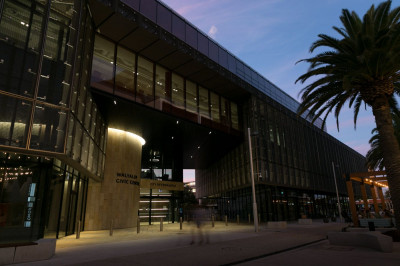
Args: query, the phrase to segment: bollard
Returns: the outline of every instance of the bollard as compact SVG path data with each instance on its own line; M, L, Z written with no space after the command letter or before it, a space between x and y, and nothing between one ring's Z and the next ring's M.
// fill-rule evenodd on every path
M77 225L76 239L78 239L80 238L80 231L81 227L80 229L81 226L80 225L81 221L78 221L77 224Z
M140 232L140 219L138 216L137 221L137 234L141 233Z
M252 215L248 214L248 223L251 224L251 216Z
M241 223L240 222L240 217L241 216L237 215L237 224Z
M225 225L228 226L228 222L227 215L225 215Z
M160 221L160 231L163 231L163 219L161 216Z
M215 218L213 214L211 218L212 218L212 227L216 226L215 225L214 220L215 222Z
M112 218L110 225L110 230L109 235L112 236L113 236L113 220Z
M180 217L180 230L182 230L182 217Z

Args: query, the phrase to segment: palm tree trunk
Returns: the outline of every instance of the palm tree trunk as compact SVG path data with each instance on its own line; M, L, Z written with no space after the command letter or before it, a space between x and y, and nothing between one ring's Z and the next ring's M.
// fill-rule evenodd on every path
M391 195L391 199L394 207L394 212L397 230L400 230L400 151L399 144L395 136L394 131L391 113L388 100L386 96L381 96L376 98L372 105L372 110L375 117L378 132L379 132L384 164L386 170L388 183Z

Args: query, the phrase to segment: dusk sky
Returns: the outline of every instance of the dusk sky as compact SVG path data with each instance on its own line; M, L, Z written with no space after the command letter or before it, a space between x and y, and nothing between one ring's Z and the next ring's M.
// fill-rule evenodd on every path
M338 37L332 26L341 26L339 17L343 8L355 11L360 17L374 4L376 5L383 1L361 0L248 0L162 0L170 7L237 57L295 99L300 102L299 93L304 84L295 84L296 79L308 70L308 63L295 63L301 59L310 57L309 48L316 39L318 34L322 33ZM328 133L365 156L370 147L368 142L371 136L371 131L376 125L370 108L360 111L356 131L353 126L353 109L343 109L339 118L340 131L338 132L333 114L328 116L327 125ZM394 0L392 6L398 6L400 1Z

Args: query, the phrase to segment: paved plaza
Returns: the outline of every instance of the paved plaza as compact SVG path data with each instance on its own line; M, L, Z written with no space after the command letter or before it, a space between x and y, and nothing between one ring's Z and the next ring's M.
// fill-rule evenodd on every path
M400 259L400 243L394 243L394 253L385 253L367 248L330 245L326 237L328 231L339 231L347 224L337 223L322 223L322 221L313 221L312 225L301 225L294 223L289 223L286 229L267 229L265 224L261 224L259 232L255 234L253 225L229 223L227 227L223 222L217 222L213 228L210 223L200 232L192 224L184 223L181 231L178 224L164 224L162 233L159 224L142 226L139 235L135 229L113 230L113 237L109 231L98 231L82 232L79 240L75 235L66 237L57 241L56 255L50 260L21 264L19 265L386 265L399 265Z

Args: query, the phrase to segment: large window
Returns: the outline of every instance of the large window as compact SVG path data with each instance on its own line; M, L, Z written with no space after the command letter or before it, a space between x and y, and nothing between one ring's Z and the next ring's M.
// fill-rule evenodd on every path
M212 120L216 122L220 122L220 108L219 99L219 95L216 94L212 92L210 92L210 104L211 114Z
M52 108L44 105L37 104L35 107L34 120L33 119L32 134L30 144L30 148L35 149L45 150L57 152L64 152L65 131L66 125L66 118L67 116L64 110Z
M156 99L156 108L162 110L163 106L165 100L169 101L171 97L171 72L170 72L164 68L158 65L156 67L155 93Z
M208 90L202 87L199 87L199 111L200 115L206 117L210 117L209 110L208 92Z
M120 97L146 105L162 111L172 113L178 116L200 123L202 117L235 129L239 129L238 114L238 109L236 104L223 97L217 93L209 90L173 72L166 68L151 61L140 55L138 55L124 47L118 46L97 34L96 36L94 48L93 66L91 84L92 87L112 93ZM83 122L83 107L91 105L85 97L86 93L81 90L80 94L74 91L72 96L73 102L77 102L76 107L78 120ZM85 86L81 87L85 90ZM113 74L115 71L115 78ZM113 83L115 80L115 87Z
M186 110L192 112L197 113L197 107L198 103L197 94L197 88L196 84L190 81L186 80Z
M153 63L150 61L140 56L138 57L137 80L137 93L136 100L139 102L144 104L153 106L154 102L153 83Z
M27 133L29 126L29 121L31 110L32 103L28 101L19 100L14 98L3 95L0 95L0 144L21 147L25 147L27 138Z
M232 128L239 130L239 126L238 113L238 109L236 104L232 102L231 103L231 116Z
M184 79L180 76L177 75L173 73L172 76L172 102L174 106L184 109Z
M98 89L107 91L112 92L113 88L113 79L114 57L114 44L111 42L103 38L98 35L96 35L94 47L93 58L92 70L91 81L91 86L92 86Z
M28 6L23 5L17 1L11 1L9 0L4 2L0 24L0 49L1 53L0 76L0 89L29 97L33 97L34 93L35 80L37 75L37 68L39 59L40 41L40 37L42 33L42 28L44 13L44 9L39 5L35 4L35 1L24 1Z
M135 67L135 54L124 48L118 46L117 55L117 59L115 79L115 89L127 93L130 97L134 97L134 89Z

